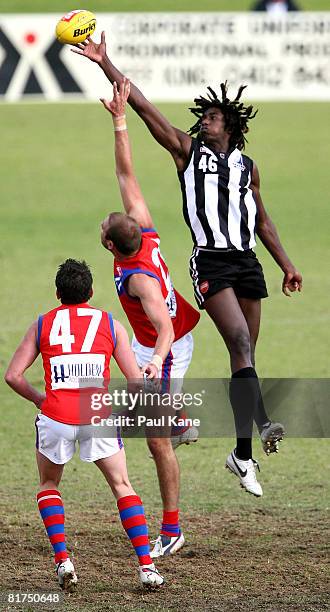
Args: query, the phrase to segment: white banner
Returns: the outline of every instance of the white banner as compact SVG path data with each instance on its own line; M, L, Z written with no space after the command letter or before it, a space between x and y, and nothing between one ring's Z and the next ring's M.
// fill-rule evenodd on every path
M140 87L147 97L155 101L185 101L204 93L207 85L217 89L220 82L227 79L234 90L240 83L248 84L248 98L258 100L330 100L330 13L296 12L274 17L264 13L116 13L97 14L97 27L95 39L99 40L101 30L105 29L108 45L108 53L113 62ZM111 95L109 84L98 66L72 53L67 45L62 46L55 39L54 30L60 14L36 15L0 15L0 100L15 101L22 99L71 100L78 97L92 100Z

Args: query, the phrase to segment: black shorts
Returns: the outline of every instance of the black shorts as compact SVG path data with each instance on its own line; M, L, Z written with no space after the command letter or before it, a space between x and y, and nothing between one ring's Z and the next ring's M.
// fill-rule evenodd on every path
M267 289L262 268L253 250L241 251L204 251L195 246L190 261L190 275L193 282L195 298L200 309L204 309L206 300L221 290L227 288L232 287L237 297L255 299L264 298L268 296Z

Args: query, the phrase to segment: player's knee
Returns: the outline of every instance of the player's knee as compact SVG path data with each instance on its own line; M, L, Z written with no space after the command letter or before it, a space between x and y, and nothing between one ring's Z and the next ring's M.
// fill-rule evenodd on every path
M249 333L244 330L239 330L231 335L229 346L231 355L239 356L250 357L251 353L251 346Z
M129 481L128 476L124 474L117 474L114 476L112 476L110 485L113 492L115 496L118 496L125 488L130 489L131 485Z
M162 456L166 453L172 448L171 443L169 438L152 438L148 439L148 446L150 451L155 459L157 459L157 457Z

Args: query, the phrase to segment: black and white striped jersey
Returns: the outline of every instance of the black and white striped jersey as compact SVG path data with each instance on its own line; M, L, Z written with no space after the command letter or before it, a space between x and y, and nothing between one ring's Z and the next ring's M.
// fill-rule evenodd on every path
M253 248L255 244L256 206L250 185L252 177L253 161L236 148L227 154L215 152L198 139L193 139L188 164L185 170L178 173L183 197L183 212L185 220L190 229L195 246L213 249L231 249L243 251Z

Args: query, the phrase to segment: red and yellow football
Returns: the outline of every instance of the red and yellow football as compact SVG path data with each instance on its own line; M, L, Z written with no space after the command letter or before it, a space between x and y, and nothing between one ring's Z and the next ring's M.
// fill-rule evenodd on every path
M94 14L86 10L80 9L78 10L74 10L63 16L56 26L56 36L59 42L65 44L76 44L84 41L87 37L95 32L96 24L96 19Z

